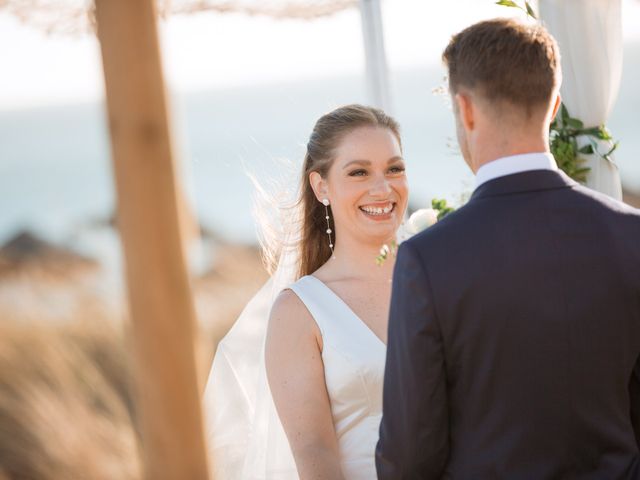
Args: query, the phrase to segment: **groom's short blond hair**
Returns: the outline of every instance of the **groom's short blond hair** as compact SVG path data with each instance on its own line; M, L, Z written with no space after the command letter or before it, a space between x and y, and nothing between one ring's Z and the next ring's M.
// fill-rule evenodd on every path
M452 93L457 93L461 87L465 87L491 101L506 101L516 106L524 107L529 111L537 107L549 104L561 80L560 55L557 43L548 31L540 25L526 24L513 19L494 19L474 24L454 36L443 53L443 60L449 71L449 88Z

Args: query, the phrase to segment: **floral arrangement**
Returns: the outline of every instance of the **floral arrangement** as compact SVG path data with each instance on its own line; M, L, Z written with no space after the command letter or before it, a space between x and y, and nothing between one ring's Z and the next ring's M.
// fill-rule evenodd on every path
M442 199L433 199L431 208L425 208L416 210L403 225L398 235L398 241L393 241L389 244L385 244L380 248L380 253L376 258L376 263L380 266L386 261L389 256L397 253L399 242L403 241L435 224L445 216L456 209L448 205L446 200Z

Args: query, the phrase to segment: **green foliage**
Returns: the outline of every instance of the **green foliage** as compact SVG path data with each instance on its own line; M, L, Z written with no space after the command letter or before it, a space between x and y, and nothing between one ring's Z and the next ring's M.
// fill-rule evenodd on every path
M495 3L498 5L510 7L522 8L514 1L508 0L500 0Z
M386 260L390 255L394 255L397 253L398 245L395 241L392 241L390 245L385 245L381 248L380 253L376 258L376 263L378 266L382 266Z
M608 152L603 154L598 151L596 140L605 140L610 141L614 140L604 125L597 127L585 129L582 121L571 117L565 105L562 104L559 114L550 126L550 144L551 152L554 156L559 168L576 181L584 183L590 168L584 167L585 159L579 155L597 154L606 160L610 161L610 156L618 146L618 142L614 143L612 147ZM577 139L579 135L585 135L591 143L578 149Z
M517 8L525 12L527 16L537 20L537 17L529 1L524 1L524 7L518 3L514 1L510 0L500 0L495 2L498 5L508 7Z
M527 14L530 17L534 19L537 19L537 17L534 11L529 2L525 2Z
M438 212L437 217L439 221L447 215L456 209L448 205L446 199L432 199L432 208Z

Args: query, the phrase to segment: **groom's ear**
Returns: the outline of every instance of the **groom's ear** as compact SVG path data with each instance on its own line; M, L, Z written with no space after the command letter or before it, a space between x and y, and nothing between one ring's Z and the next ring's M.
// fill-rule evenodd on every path
M473 130L475 125L475 106L470 95L464 92L460 92L455 94L454 99L456 103L460 121L466 130Z
M326 182L318 172L314 171L309 174L309 178L310 184L318 201L322 201L322 199L328 197L328 191Z
M558 112L562 102L561 96L558 94L556 97L551 117L552 122L555 118Z

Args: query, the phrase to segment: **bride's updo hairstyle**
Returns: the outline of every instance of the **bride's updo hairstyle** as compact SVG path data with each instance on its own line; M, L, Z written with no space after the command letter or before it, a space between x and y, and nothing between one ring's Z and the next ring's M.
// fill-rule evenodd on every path
M356 104L351 104L336 109L324 115L316 122L308 142L302 171L301 188L298 206L302 213L299 252L299 277L311 274L331 258L332 252L329 246L325 208L315 195L310 183L310 174L315 171L325 180L335 157L335 151L345 136L356 129L363 127L377 127L388 128L396 137L401 148L400 132L398 123L380 109ZM333 222L333 215L329 205L330 226L335 236L336 228Z

